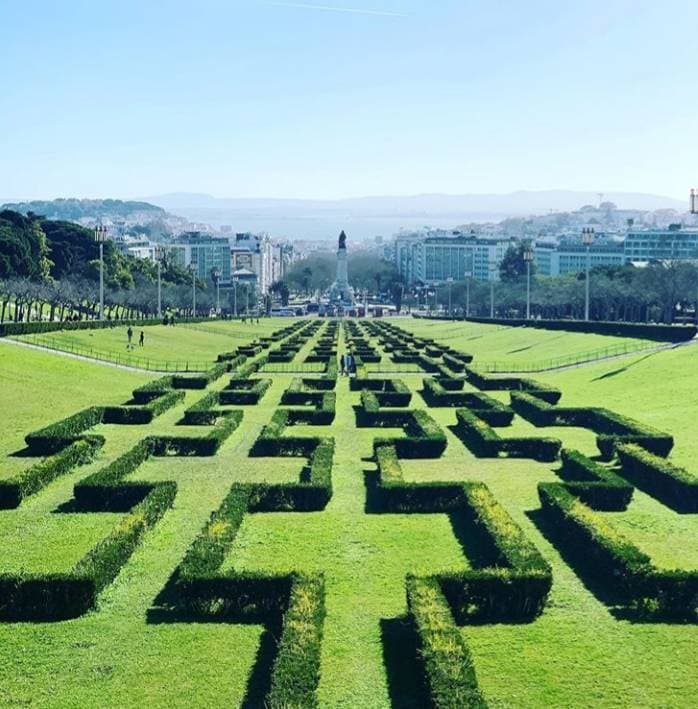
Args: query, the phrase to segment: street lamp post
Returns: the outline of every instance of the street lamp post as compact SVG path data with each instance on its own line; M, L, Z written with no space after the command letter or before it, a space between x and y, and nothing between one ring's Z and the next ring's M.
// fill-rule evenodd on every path
M585 290L585 321L589 322L590 314L590 250L595 238L595 229L591 227L582 229L582 241L586 248L586 267Z
M216 311L219 316L220 314L220 284L221 272L219 268L215 267L212 272L212 276L215 282L216 286Z
M530 321L531 315L531 266L534 256L533 250L529 247L527 247L523 255L526 264L527 276L527 291L526 314L526 319Z
M466 270L464 274L466 285L466 296L465 319L469 318L470 314L470 290L471 286L472 270Z
M154 256L157 266L157 311L158 319L162 319L162 309L161 286L161 265L163 253L163 249L159 246L156 246L154 250Z
M104 258L103 249L104 243L107 239L107 230L106 226L99 225L95 227L94 234L95 241L99 244L100 276L100 300L99 317L100 321L104 321Z
M447 278L448 288L448 317L451 318L452 316L452 286L453 280L452 276Z
M196 268L194 264L190 264L189 269L192 276L192 297L193 317L196 318Z
M494 289L495 281L495 276L497 269L497 264L490 264L489 268L490 286L490 318L494 320L495 312L495 306L494 297L495 293Z

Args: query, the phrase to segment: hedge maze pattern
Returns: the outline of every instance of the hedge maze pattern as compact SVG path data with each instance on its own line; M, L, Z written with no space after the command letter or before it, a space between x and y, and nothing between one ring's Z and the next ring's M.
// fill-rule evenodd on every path
M246 410L264 400L274 380L264 367L279 362L298 369L247 453L248 457L299 458L303 467L297 481L287 483L235 482L195 539L150 608L150 619L158 622L259 623L276 639L264 702L269 707L317 707L325 618L325 580L323 574L299 569L283 574L239 572L225 566L245 517L261 513L324 511L333 495L334 420L337 414L338 355L347 349L355 353L357 375L340 383L358 395L353 413L357 429L375 429L371 475L366 476L365 511L368 515L447 514L463 549L478 549L463 571L405 577L406 622L423 679L427 703L435 707L486 707L462 625L490 623L533 623L544 610L554 578L549 564L483 482L406 482L401 460L441 458L450 439L427 409L455 408L453 434L478 458L527 458L555 465L560 481L539 484L540 512L565 560L582 576L593 570L622 611L656 623L670 618L695 623L698 609L698 572L658 569L646 554L614 530L599 513L626 509L637 487L682 514L698 512L698 480L666 459L673 447L673 436L603 408L560 406L561 391L528 378L489 375L479 371L471 355L409 333L386 321L302 321L221 355L209 371L193 376L167 376L134 390L132 399L121 406L93 406L26 436L27 456L38 459L16 477L0 482L0 509L14 509L58 478L95 459L106 440L92 429L101 423L146 427L164 412L182 404L185 390L202 390L200 398L183 410L181 425L200 427L200 435L145 435L123 455L74 484L74 509L85 514L107 511L124 513L122 520L71 569L61 574L0 574L0 620L15 622L61 620L99 611L99 597L177 498L177 482L139 480L139 469L151 456L214 456L239 427ZM565 447L544 429L565 426L583 427L595 433L599 456L594 459ZM403 379L370 375L370 365L388 360L394 364L415 364L421 371L421 387L409 387ZM539 436L513 437L505 433L517 415L541 429ZM326 435L308 434L303 426L326 427ZM305 365L320 365L321 371L306 376ZM401 435L386 435L382 429L400 429ZM507 404L495 392L509 393Z

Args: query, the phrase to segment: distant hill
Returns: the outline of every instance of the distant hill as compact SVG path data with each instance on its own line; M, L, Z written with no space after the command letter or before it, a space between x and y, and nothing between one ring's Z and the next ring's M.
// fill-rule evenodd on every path
M310 213L340 211L365 216L410 216L423 215L444 216L452 214L475 213L501 214L503 218L507 216L526 216L551 210L572 211L589 204L599 204L599 193L591 192L560 190L520 191L504 194L466 194L462 195L426 194L407 196L374 196L333 200L285 199L262 198L248 199L220 198L198 193L173 193L150 197L148 201L170 210L206 209L266 212L278 215L282 212L296 214L303 212ZM686 211L687 202L663 196L641 193L609 192L603 194L603 201L613 202L621 209L640 209L650 211L669 208Z
M324 240L336 239L338 233L344 228L352 241L380 235L387 237L403 229L411 230L426 227L452 228L460 224L491 222L499 222L512 217L526 217L560 211L572 212L586 205L599 205L599 194L592 192L553 190L549 191L522 191L505 194L470 194L462 195L428 194L409 196L382 196L333 200L283 199L260 198L256 199L219 198L199 193L173 193L145 198L153 203L194 222L203 222L218 226L230 224L235 231L265 231L278 236ZM660 209L675 209L685 213L687 203L667 197L649 194L608 192L602 200L615 203L619 209L634 209L652 211Z
M2 208L25 214L31 212L49 219L72 221L78 221L83 218L90 219L106 218L111 219L139 219L151 221L165 217L167 213L163 208L146 202L136 201L126 201L111 199L82 199L64 198L47 201L40 200L3 204Z

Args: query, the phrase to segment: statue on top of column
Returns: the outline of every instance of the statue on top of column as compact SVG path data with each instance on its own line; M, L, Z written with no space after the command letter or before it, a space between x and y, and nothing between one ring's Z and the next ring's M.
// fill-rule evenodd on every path
M338 248L341 249L346 249L346 238L347 238L345 233L342 229L342 231L339 236L338 244Z

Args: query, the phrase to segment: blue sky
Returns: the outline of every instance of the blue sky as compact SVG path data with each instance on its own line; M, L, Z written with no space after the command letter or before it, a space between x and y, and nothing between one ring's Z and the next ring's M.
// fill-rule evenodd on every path
M161 1L109 0L0 0L0 75L3 79L0 94L0 198L46 198L58 196L142 196L174 191L208 192L217 196L329 198L381 194L494 192L550 188L643 191L684 198L689 187L698 185L698 3L669 0L582 0L572 3L549 0L328 0L293 3L234 0Z

